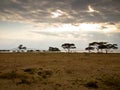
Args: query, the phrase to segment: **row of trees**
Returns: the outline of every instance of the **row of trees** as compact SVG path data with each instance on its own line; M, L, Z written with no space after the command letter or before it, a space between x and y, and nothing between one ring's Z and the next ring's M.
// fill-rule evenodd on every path
M118 49L117 44L111 44L107 42L91 42L93 43L89 43L88 47L87 47L84 49L89 51L90 54L91 52L91 51L96 49L97 51L97 53L103 53L103 49L107 54L109 50L114 49L112 50ZM67 52L70 52L70 49L75 49L76 48L75 44L71 43L65 43L61 45L62 48L67 50Z
M68 52L70 52L70 49L75 49L75 47L76 49L75 44L71 43L65 43L60 46ZM28 48L26 47L21 44L16 48L19 50L26 50ZM56 47L49 47L48 51L60 51L60 49Z
M107 42L91 42L93 43L89 43L88 47L87 47L84 49L89 51L90 54L91 52L91 51L96 49L97 51L97 53L103 53L103 49L107 54L109 50L114 49L118 49L117 44L111 44ZM76 47L74 43L65 43L60 46L67 52L70 52L71 49L76 49ZM60 49L56 47L49 47L48 51L60 51ZM28 48L26 47L21 44L21 45L18 46L18 49L21 50L25 50Z
M88 44L90 45L84 49L89 51L90 54L91 50L92 50L96 49L98 53L103 53L103 51L104 49L107 54L109 50L113 49L115 49L113 50L118 49L117 44L111 44L107 42L93 42Z

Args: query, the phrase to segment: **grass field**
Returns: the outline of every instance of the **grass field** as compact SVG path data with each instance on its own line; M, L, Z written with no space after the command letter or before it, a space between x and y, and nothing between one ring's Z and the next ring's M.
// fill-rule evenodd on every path
M120 54L88 54L82 53L84 54L76 53L1 53L0 56L0 90L97 90L120 90Z

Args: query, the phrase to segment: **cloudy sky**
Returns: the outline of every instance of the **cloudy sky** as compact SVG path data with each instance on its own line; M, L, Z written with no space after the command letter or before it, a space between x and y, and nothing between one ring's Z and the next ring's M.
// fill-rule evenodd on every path
M69 43L75 43L77 48L77 50L83 50L87 46L89 42L98 41L106 41L110 43L117 43L120 48L120 0L0 0L0 49L11 49L16 47L20 44L24 44L22 45L29 47L27 48L40 49L48 49L49 46L59 47L61 50L61 44L68 42Z

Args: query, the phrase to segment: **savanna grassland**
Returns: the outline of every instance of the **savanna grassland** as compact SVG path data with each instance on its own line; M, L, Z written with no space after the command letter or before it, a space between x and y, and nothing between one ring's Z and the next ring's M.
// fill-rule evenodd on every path
M120 90L120 54L88 54L82 53L84 54L78 53L1 53L0 56L0 90Z

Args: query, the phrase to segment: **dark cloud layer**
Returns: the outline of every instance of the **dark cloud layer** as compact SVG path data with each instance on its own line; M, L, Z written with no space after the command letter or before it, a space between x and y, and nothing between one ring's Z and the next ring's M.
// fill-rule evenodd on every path
M29 23L66 23L72 23L89 22L95 22L93 23L100 22L109 22L116 23L120 21L120 8L119 10L120 4L120 0L0 0L0 20L7 21L19 21ZM51 15L52 12L56 12L56 10L60 10L62 11L62 15L60 17L56 18L52 18ZM88 10L88 6L90 6L96 10L100 12L99 13L95 12L87 12Z

